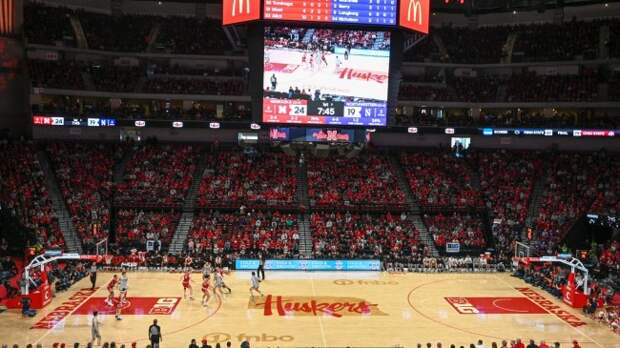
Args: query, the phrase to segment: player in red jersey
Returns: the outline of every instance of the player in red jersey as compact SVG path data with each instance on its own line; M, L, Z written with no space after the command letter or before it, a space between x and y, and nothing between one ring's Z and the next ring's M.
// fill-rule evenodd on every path
M188 254L184 260L184 266L187 270L188 269L191 267L193 260L191 256L189 255Z
M303 68L306 68L307 62L307 54L304 50L303 56L302 54L301 63L303 64L301 64Z
M188 290L189 292L189 296L190 300L193 300L193 296L191 284L191 277L189 269L186 269L183 275L182 279L182 283L184 294L184 298L186 298L187 292Z
M105 302L107 304L110 306L114 305L113 300L114 302L114 290L117 285L118 281L118 276L115 274L110 282L108 283L107 287L108 293L109 291L108 297Z
M203 295L202 300L202 304L203 306L207 306L207 304L210 299L209 289L210 285L210 278L208 274L203 277L202 289Z

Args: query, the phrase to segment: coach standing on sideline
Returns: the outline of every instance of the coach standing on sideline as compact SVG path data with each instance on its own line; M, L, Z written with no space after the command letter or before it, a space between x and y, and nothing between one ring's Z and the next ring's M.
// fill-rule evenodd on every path
M163 341L161 333L161 329L159 325L157 325L157 321L156 318L153 322L153 324L149 327L148 331L149 339L151 343L151 347L154 348L159 348L159 344L162 340Z
M257 276L262 278L261 279L261 280L265 280L265 273L264 269L265 263L265 258L263 253L261 252L260 251L258 256L259 260L259 265L257 271Z
M90 279L91 285L92 285L91 290L94 290L96 284L97 272L97 267L95 262L93 262L89 270L90 275Z

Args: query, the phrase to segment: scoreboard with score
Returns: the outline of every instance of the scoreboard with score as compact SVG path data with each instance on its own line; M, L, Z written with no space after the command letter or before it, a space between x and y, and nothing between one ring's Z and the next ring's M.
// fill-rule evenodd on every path
M264 0L264 18L267 20L281 20L352 24L378 25L393 26L397 25L397 20L398 0Z

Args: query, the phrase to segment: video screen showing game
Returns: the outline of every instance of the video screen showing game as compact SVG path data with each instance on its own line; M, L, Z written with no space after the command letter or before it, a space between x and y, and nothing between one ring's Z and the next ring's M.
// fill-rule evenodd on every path
M263 110L262 119L263 123L360 126L386 126L390 56L390 33L385 31L350 30L271 26L267 26L264 35Z

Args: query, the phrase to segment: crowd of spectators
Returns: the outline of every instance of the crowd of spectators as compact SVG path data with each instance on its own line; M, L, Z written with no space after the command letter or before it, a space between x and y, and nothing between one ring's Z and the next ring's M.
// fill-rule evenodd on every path
M3 209L8 209L12 215L18 217L24 227L34 230L38 240L38 244L47 248L64 248L64 239L59 227L58 220L52 208L52 204L46 184L46 179L37 157L38 148L34 143L22 142L9 143L3 140L0 144L0 203Z
M419 85L408 83L401 84L399 91L399 100L475 102L551 102L560 101L589 102L598 101L598 85L602 80L595 71L583 69L578 75L542 75L532 71L517 73L509 76L499 75L486 75L466 77L458 77L448 76L444 85ZM505 93L500 92L505 88Z
M396 214L387 213L375 214L361 214L346 212L313 212L310 217L310 225L313 232L313 254L314 258L353 259L367 257L381 259L385 257L409 257L423 254L424 248L419 239L419 233L406 213Z
M92 251L94 244L108 236L110 224L110 205L114 187L113 182L113 168L115 164L122 156L122 147L112 144L68 143L57 142L49 144L46 149L52 162L58 184L72 218L73 225L87 250Z
M449 151L430 151L426 152L403 153L400 156L400 162L413 194L421 206L429 206L468 208L482 207L483 203L479 191L472 186L472 181L474 169L469 166L467 162L457 159Z
M492 220L492 231L495 243L495 248L501 253L510 253L513 241L518 240L524 227L535 181L539 176L542 169L542 161L541 154L536 152L499 150L488 152L475 152L470 155L480 174L480 190Z
M596 189L596 197L589 210L589 212L596 213L612 217L620 217L620 176L616 174L620 172L620 163L617 159L617 155L612 157L616 158L608 163L601 163L602 169L598 174L598 183Z
M289 258L296 257L299 252L299 237L296 214L273 211L259 211L242 208L237 211L229 212L213 210L200 213L195 216L189 234L185 250L192 255L212 254L216 255L224 253L234 258L255 257L260 253L271 258Z
M221 54L228 50L233 49L225 34L219 19L211 18L207 18L167 17L160 20L161 24L160 30L154 45L155 50L169 53L202 55L207 54Z
M591 153L561 153L553 153L547 160L546 169L544 173L544 188L541 198L541 203L534 221L534 228L536 232L533 243L539 251L546 255L552 255L569 228L589 209L596 198L600 178L606 178L605 169L609 166L608 161L614 160L612 156L603 152Z
M24 32L28 42L29 43L51 45L56 45L58 41L68 46L75 46L75 35L70 22L70 17L74 12L66 8L42 6L33 2L28 2L24 7Z
M273 203L286 204L293 201L296 190L295 168L296 164L294 158L282 153L268 150L260 151L244 151L238 149L234 150L223 150L209 153L206 160L207 166L203 173L199 190L198 201L199 206L204 207L217 203L226 202L235 202L244 204L251 203Z
M405 203L405 194L399 187L397 177L386 156L378 153L370 152L362 156L347 158L343 156L332 156L325 158L311 157L308 161L307 167L308 187L308 196L312 205L322 206L361 205L380 205L401 204Z
M593 59L597 57L599 38L600 26L608 21L579 21L573 19L562 23L549 23L531 24L515 26L513 29L518 35L514 48L513 57L518 54L524 61L556 61L575 60L579 55L585 59Z
M29 75L31 79L32 87L39 88L77 89L75 90L80 90L85 88L84 80L81 74L81 68L80 64L74 61L55 61L33 60L29 60Z
M503 47L506 43L509 34L513 28L508 26L503 26L481 27L476 29L472 29L465 27L444 26L435 29L434 34L440 36L448 54L447 58L450 62L472 64L478 64L499 63L502 56L502 51Z
M76 15L80 22L86 36L89 49L125 52L144 52L150 40L149 35L158 17L143 15L133 15L125 14L121 16L113 16L91 12L83 11L79 11Z
M153 210L131 209L120 209L116 215L116 242L119 248L124 251L123 254L127 254L132 249L140 250L157 251L166 250L176 230L177 224L180 218L180 212L172 210Z
M140 79L145 77L144 68L142 67L117 66L113 64L104 64L94 63L83 69L83 71L88 71L93 82L96 90L110 92L136 92L139 85Z
M435 243L441 250L445 249L446 243L460 243L461 248L466 249L473 249L480 250L487 246L484 234L484 224L482 219L476 215L455 213L449 214L440 214L431 215L427 214L424 215L424 222L432 236Z
M56 292L60 292L68 290L71 286L88 275L88 273L84 264L80 262L65 262L61 263L51 263L46 266L46 270L49 284L52 285Z
M185 54L220 54L232 48L224 33L220 20L211 18L200 19L196 18L167 17L125 14L116 16L60 7L52 7L34 3L28 3L24 12L25 31L27 39L31 43L54 45L58 42L62 42L66 45L72 46L76 45L75 33L70 21L71 17L77 19L84 32L89 49L123 52L145 52L149 46L154 50L161 52ZM159 27L159 33L156 37L150 36L155 32L154 27Z
M147 79L141 91L150 93L167 94L218 95L223 95L236 96L245 94L245 84L243 80L237 79L210 79L202 78L198 79L184 78L173 78L164 77L160 78L151 78Z
M597 101L599 78L595 72L588 70L584 70L578 75L539 75L534 72L525 72L521 74L512 75L506 82L507 86L507 102L532 102L536 101L549 102L553 101L580 102L586 102Z
M141 144L136 146L132 157L126 165L124 178L122 182L117 185L114 199L117 204L135 204L165 207L180 206L184 200L191 183L198 160L199 145L157 144Z

